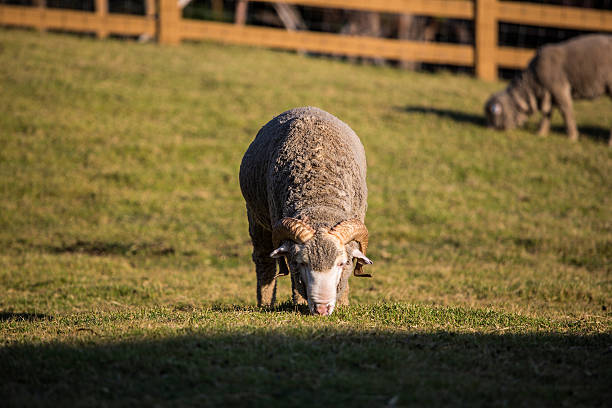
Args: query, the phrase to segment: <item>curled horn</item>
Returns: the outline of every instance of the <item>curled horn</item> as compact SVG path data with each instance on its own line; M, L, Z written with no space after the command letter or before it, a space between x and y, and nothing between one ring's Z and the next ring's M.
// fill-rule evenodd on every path
M341 221L328 232L338 238L342 244L346 244L354 240L359 244L360 250L365 256L368 244L368 231L364 223L357 219ZM363 263L357 262L354 272L354 276L369 277L372 275L362 272Z
M274 245L278 246L282 240L289 239L302 244L309 240L315 233L314 229L303 221L295 218L285 217L277 222L273 227L272 236Z

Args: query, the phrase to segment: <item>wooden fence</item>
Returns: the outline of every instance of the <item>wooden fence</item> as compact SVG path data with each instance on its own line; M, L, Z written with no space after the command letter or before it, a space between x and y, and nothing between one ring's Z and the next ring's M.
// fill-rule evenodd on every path
M533 50L498 46L498 23L502 22L593 31L612 31L612 11L492 0L256 0L268 3L284 3L305 6L430 16L474 20L475 34L475 45L426 42L303 31L291 31L275 28L249 26L244 24L244 18L238 18L236 24L196 20L182 18L182 12L177 0L145 0L145 16L108 13L108 0L95 0L95 12L45 8L43 0L35 0L35 7L0 5L0 25L33 27L43 31L47 29L94 33L102 39L110 34L127 35L146 35L164 44L176 44L183 40L214 40L228 43L346 55L468 66L475 67L476 75L485 80L495 80L498 67L523 68L533 55ZM248 1L238 0L238 8L246 9Z

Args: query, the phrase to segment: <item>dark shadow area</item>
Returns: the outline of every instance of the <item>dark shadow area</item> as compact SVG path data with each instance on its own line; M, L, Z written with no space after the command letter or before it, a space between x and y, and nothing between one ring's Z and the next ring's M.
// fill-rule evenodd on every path
M485 115L477 115L469 113L447 109L441 109L432 107L416 106L397 107L396 110L402 111L407 113L430 114L442 118L450 119L456 122L467 123L479 126L486 127L487 125ZM610 129L598 126L586 125L578 126L580 136L588 138L601 143L608 143L610 133ZM551 127L551 133L559 133L565 136L566 132L564 125L555 125ZM538 127L534 127L533 129L534 133Z
M358 406L555 406L606 406L612 397L612 349L612 334L586 336L548 333L524 334L477 334L446 332L422 333L377 331L373 329L345 330L332 325L312 331L309 327L197 329L196 325L180 336L124 339L120 343L79 331L70 343L6 344L0 348L0 395L8 406L126 406L130 405L171 406L285 406L310 407L314 404Z
M307 305L300 305L294 306L292 300L287 300L277 304L273 307L261 308L254 306L242 305L238 305L216 304L211 306L211 310L218 312L245 312L262 311L268 313L282 313L293 312L305 315L309 315L310 313Z
M63 244L56 246L49 246L44 248L47 252L56 253L81 253L98 256L115 255L134 255L142 253L159 256L175 255L175 248L157 243L144 243L85 241L79 240L69 244Z
M15 321L28 321L49 320L53 320L53 316L37 313L14 312L0 311L0 322Z
M598 126L586 125L579 125L578 127L579 137L586 137L594 141L607 144L609 139L610 129ZM566 136L566 131L565 126L561 125L551 126L551 132L556 132Z
M484 115L479 115L448 109L441 109L432 107L414 106L398 107L397 110L409 113L430 114L442 118L447 118L456 121L456 122L467 123L480 126L486 126L486 120Z

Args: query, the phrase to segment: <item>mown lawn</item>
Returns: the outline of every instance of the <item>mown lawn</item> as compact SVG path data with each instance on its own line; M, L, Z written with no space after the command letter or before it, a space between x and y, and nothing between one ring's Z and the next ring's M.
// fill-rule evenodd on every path
M605 406L612 396L612 151L605 143L612 120L612 101L605 99L575 104L581 139L577 144L565 139L560 115L555 112L552 135L537 138L535 117L526 129L502 134L483 127L482 106L488 95L506 85L446 73L424 74L264 50L202 43L173 47L0 29L0 397L4 406L388 406ZM277 113L303 105L319 106L347 122L362 139L368 159L370 255L373 279L351 278L351 305L324 319L303 314L290 306L288 278L279 281L279 308L269 311L255 308L255 279L243 200L238 185L238 168L242 155L259 128Z

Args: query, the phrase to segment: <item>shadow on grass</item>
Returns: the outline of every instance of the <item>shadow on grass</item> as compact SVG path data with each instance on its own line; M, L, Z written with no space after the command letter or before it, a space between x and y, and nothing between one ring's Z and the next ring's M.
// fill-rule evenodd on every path
M363 406L412 405L519 406L605 406L612 396L612 338L610 334L586 336L553 334L469 334L438 332L428 334L346 330L336 327L327 326L316 330L300 328L246 328L217 332L192 330L180 336L112 342L96 337L73 341L69 344L17 344L0 347L0 395L8 405L31 406L81 405L250 406L284 405L309 407L313 404Z
M477 115L460 111L447 109L441 109L433 107L414 106L408 105L408 106L396 108L399 110L409 113L430 114L438 117L451 119L456 122L466 123L479 126L486 127L486 121L483 115Z
M610 133L610 129L603 128L603 127L587 125L580 125L578 129L580 137L586 137L596 142L604 143L608 143ZM564 136L566 136L566 130L564 126L556 125L551 127L551 132L559 133Z
M0 322L13 321L27 321L48 320L53 320L53 316L37 313L12 312L0 311Z
M175 248L159 243L145 243L113 242L91 241L83 241L79 240L70 244L64 244L57 246L47 246L43 248L47 252L59 254L64 253L80 253L97 256L121 255L121 256L141 254L142 253L157 256L167 256L175 254Z
M213 311L220 312L254 312L277 313L298 313L302 315L309 315L310 313L307 305L294 305L290 299L281 303L277 303L274 307L261 307L245 305L214 304L209 308Z
M430 114L442 118L447 118L459 123L466 123L483 127L488 127L484 115L477 115L460 111L447 109L441 109L433 107L415 106L408 105L408 106L396 108L397 110L409 113ZM586 125L581 125L578 129L581 136L587 137L597 142L608 143L610 133L610 129L598 126ZM551 131L565 135L566 131L564 126L556 125L551 127Z
M84 254L94 256L131 256L138 255L161 256L159 257L176 255L187 256L192 256L196 253L188 252L177 252L174 247L161 242L126 242L118 241L78 240L68 243L63 242L57 245L44 245L34 244L24 239L16 239L12 241L5 242L5 246L18 251L37 250L52 254Z

